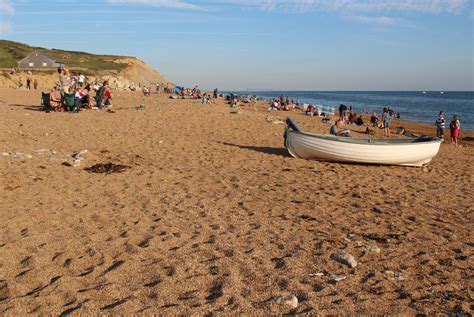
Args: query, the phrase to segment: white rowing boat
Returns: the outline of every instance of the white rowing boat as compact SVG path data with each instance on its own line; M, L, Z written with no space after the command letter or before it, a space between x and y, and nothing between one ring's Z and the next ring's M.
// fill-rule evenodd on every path
M291 118L288 118L285 134L285 145L291 155L298 158L345 162L375 164L413 166L422 166L430 162L437 154L440 148L441 140L437 138L424 137L404 139L381 139L359 138L342 137L329 135L325 135L303 132Z

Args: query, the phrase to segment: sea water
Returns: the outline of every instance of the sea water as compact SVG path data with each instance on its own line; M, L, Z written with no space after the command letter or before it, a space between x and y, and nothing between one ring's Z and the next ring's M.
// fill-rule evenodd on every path
M461 129L470 130L474 131L474 92L432 91L401 92L367 91L347 92L327 91L241 91L234 94L256 95L257 97L266 99L275 98L281 95L288 96L294 100L303 103L309 103L335 107L336 111L340 104L344 104L348 106L352 105L357 113L370 113L375 111L380 115L383 107L389 107L395 111L400 113L401 119L434 125L434 123L440 111L445 111L446 115L446 119L448 123L452 120L453 115L458 115L461 123Z

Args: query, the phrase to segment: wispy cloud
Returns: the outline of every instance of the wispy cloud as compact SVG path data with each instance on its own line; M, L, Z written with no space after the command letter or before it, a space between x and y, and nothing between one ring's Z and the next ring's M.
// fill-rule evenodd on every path
M243 6L251 6L258 7L265 10L275 10L280 9L284 10L305 11L336 11L344 13L351 12L368 12L372 13L381 12L411 12L436 14L443 13L458 13L469 6L469 0L330 0L237 0L226 0L214 1L216 3L225 3Z
M106 2L114 4L146 5L164 8L168 8L190 10L211 10L228 6L232 6L244 8L257 8L266 11L308 12L333 12L345 15L363 16L366 15L380 15L372 18L375 23L388 20L379 18L388 14L400 14L413 13L436 14L446 13L453 14L457 14L470 7L470 0L105 0Z
M3 15L9 16L13 16L15 13L15 11L11 1L9 0L0 0L0 18ZM0 19L0 31L0 36L6 35L12 32L12 25L10 21Z
M10 22L6 21L0 21L0 36L2 35L6 35L12 32L12 27Z
M370 16L354 15L349 17L350 20L352 20L363 23L379 25L394 25L400 23L399 19L393 17L385 16Z
M13 7L12 2L9 0L0 0L0 14L4 14L12 16L13 14L14 16L15 11Z
M147 5L165 8L179 9L190 10L196 10L200 9L200 7L191 3L179 0L106 0L107 2L115 4L130 4Z

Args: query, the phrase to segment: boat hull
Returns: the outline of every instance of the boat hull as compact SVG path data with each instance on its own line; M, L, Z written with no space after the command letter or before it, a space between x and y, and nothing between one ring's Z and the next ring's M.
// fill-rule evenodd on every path
M293 131L289 128L286 133L286 139L285 144L290 154L294 157L308 159L369 164L398 165L409 166L422 166L430 162L434 156L436 156L440 148L441 140L437 139L432 139L425 141L421 141L406 139L352 139L340 137L320 135Z

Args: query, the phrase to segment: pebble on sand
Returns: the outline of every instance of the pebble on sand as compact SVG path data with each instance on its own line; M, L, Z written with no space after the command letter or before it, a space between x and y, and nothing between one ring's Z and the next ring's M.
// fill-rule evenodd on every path
M353 256L347 253L345 253L341 252L341 253L334 254L332 257L332 259L343 264L350 266L351 268L355 268L357 266L357 262Z
M329 281L332 282L339 282L346 279L346 276L338 275L333 275L329 277Z
M73 164L73 166L77 167L80 166L81 163L85 158L82 156L88 152L88 150L83 150L79 152L73 154L72 157L74 159Z
M372 245L367 245L366 248L368 252L375 253L380 253L381 251L381 250L378 246Z
M290 296L283 296L277 297L275 301L276 301L277 304L290 306L292 308L297 308L298 306L298 299L297 297L293 295L288 295Z

